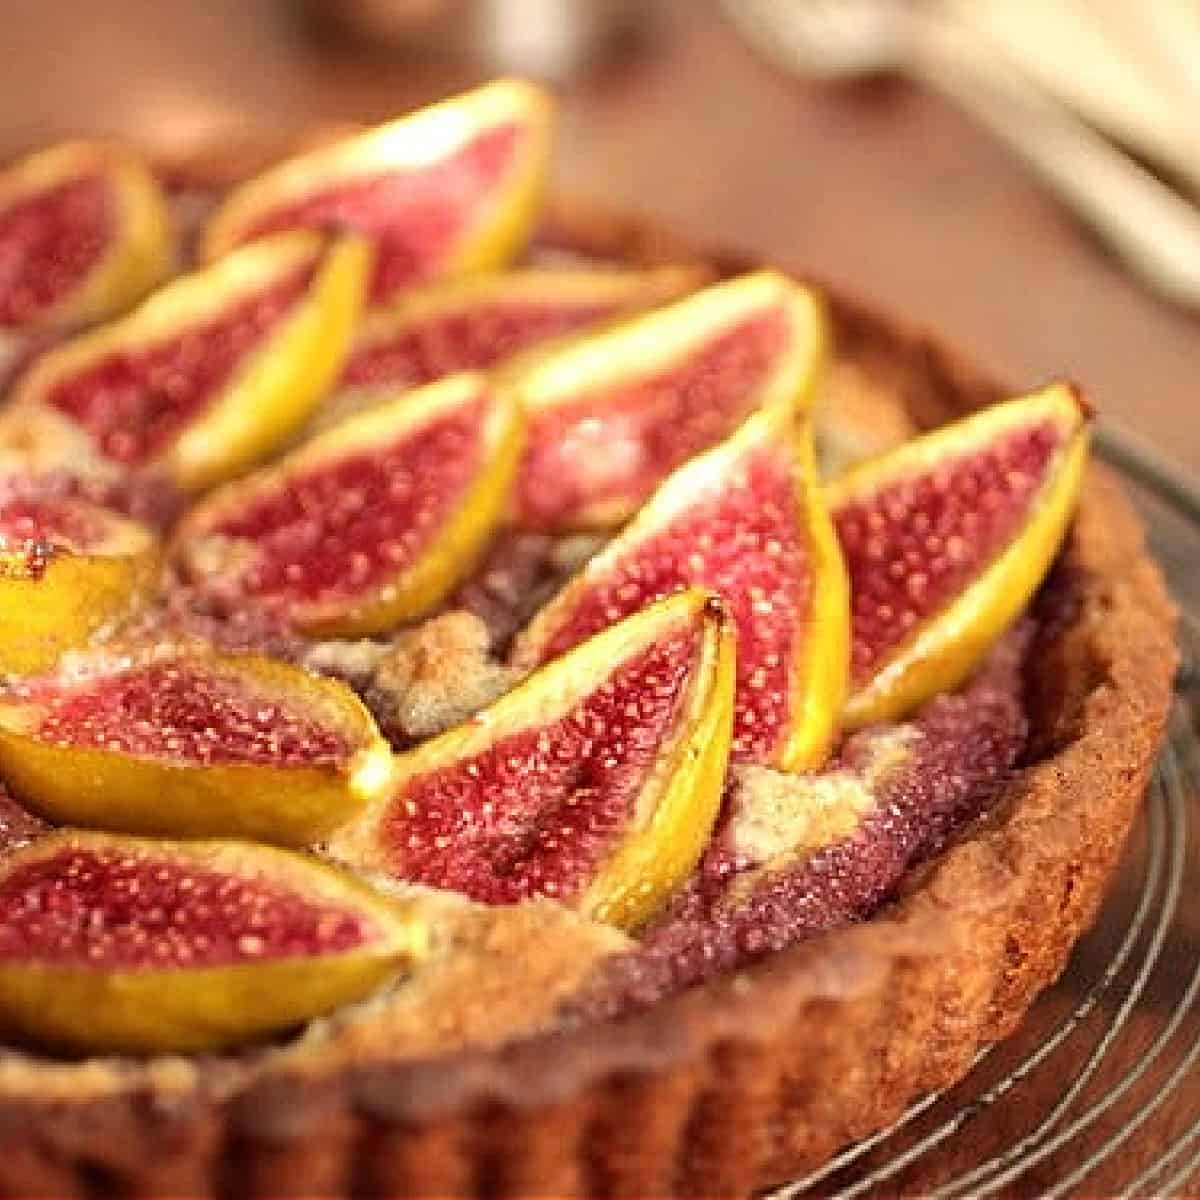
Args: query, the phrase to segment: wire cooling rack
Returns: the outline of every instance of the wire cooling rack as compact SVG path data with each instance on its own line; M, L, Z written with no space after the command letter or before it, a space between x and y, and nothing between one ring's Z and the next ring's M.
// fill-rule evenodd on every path
M1063 979L1039 999L1014 1037L979 1054L969 1076L954 1088L920 1099L893 1126L845 1150L822 1169L771 1193L765 1200L807 1200L811 1197L936 1198L1180 1197L1200 1193L1200 620L1200 523L1164 489L1135 490L1154 549L1184 610L1181 628L1183 658L1169 732L1141 819L1127 851L1124 866L1094 930L1079 943Z

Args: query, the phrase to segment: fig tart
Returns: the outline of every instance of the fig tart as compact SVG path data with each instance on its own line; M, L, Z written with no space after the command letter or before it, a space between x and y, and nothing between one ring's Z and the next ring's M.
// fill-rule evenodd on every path
M1173 609L1118 482L1087 460L1090 405L1069 382L1010 394L934 340L808 279L684 242L637 220L542 196L554 106L536 85L505 79L371 130L318 139L284 161L146 166L127 150L73 142L25 159L0 176L0 302L8 374L0 434L0 1194L14 1196L741 1196L805 1172L967 1071L977 1050L1011 1032L1092 921L1118 863L1164 731L1175 664Z

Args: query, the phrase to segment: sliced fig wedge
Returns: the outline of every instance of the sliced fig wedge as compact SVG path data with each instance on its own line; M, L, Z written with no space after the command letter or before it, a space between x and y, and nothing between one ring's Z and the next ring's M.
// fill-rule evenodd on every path
M273 467L228 486L194 511L181 527L177 552L184 571L219 607L230 609L252 601L277 610L295 629L328 635L376 633L420 616L438 603L468 572L504 508L520 448L521 414L510 394L478 375L465 373L419 389L322 434Z
M0 328L27 330L74 327L108 318L129 308L168 275L173 251L173 238L165 198L149 170L130 154L105 145L73 141L33 154L0 173Z
M40 358L22 380L6 422L5 441L55 442L66 464L119 475L134 472L160 474L187 491L206 487L239 471L271 450L307 417L340 368L358 312L370 251L362 240L349 236L327 244L316 234L295 233L257 243L203 271L172 281L127 317L68 342Z
M513 501L516 525L541 532L617 526L627 520L672 470L729 435L755 408L772 403L790 404L803 411L812 400L825 358L825 327L820 303L811 292L772 272L761 272L715 285L664 308L551 353L518 375L514 382L529 416L529 435Z
M158 576L159 556L156 537L145 526L82 500L27 491L18 480L0 484L0 673L28 674L48 670L66 649L85 645L94 635L134 612L152 592Z
M844 568L816 478L811 428L806 420L797 421L790 402L775 402L751 416L731 438L674 472L626 529L584 567L520 634L512 652L515 666L527 669L547 661L656 598L690 585L704 586L723 598L737 632L737 703L732 759L798 769L819 765L828 751L846 689L849 635L848 597Z
M552 104L547 92L527 82L501 79L366 132L293 158L235 189L210 222L204 237L204 253L210 260L249 240L285 229L354 229L369 237L377 249L371 293L372 304L384 303L402 287L427 279L471 273L501 266L522 248L532 228L548 158Z
M365 405L376 394L427 383L459 371L489 369L523 351L596 324L678 298L703 283L706 275L701 267L669 266L643 271L616 269L528 269L431 284L405 292L390 307L369 313L359 327L330 408L335 412Z
M852 688L842 719L850 728L901 717L924 700L960 684L1024 608L1056 556L1075 509L1088 451L1088 408L1071 385L1058 384L1032 395L1000 404L928 434L847 473L831 484L827 496L850 577L853 627Z
M368 996L423 955L428 930L414 907L386 899L345 873L290 851L235 841L164 842L66 830L46 837L0 864L0 1028L38 1044L85 1053L158 1053L216 1051L286 1030Z
M691 589L639 612L538 672L472 720L398 758L394 785L387 796L336 835L328 847L335 857L356 866L453 890L487 903L514 903L535 895L549 896L610 924L632 929L644 922L691 872L703 851L718 812L730 740L734 679L733 636L718 602L700 589Z
M835 761L819 774L786 774L754 765L732 770L721 819L698 870L663 912L642 933L638 951L601 965L589 994L571 1004L573 1015L596 1019L627 1012L680 989L745 966L762 956L870 916L904 886L909 872L941 851L965 826L988 812L1027 748L1028 723L1023 702L1025 665L1033 631L1031 623L1008 634L962 692L933 699L908 724L863 729L846 738Z
M93 654L54 675L33 679L0 700L0 775L30 808L54 822L136 834L191 837L232 836L296 846L315 842L345 822L387 785L391 755L368 712L345 685L279 662L248 655L222 655L182 649L141 655Z

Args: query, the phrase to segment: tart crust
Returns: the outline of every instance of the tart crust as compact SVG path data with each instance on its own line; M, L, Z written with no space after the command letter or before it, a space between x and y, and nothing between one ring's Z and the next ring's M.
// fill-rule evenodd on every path
M532 1035L494 1050L463 1051L403 1060L388 1022L359 1024L354 1037L312 1036L249 1060L52 1063L12 1052L0 1053L0 1195L65 1197L110 1195L283 1196L741 1195L812 1169L847 1142L892 1121L915 1095L960 1079L979 1046L1010 1033L1038 992L1058 976L1077 938L1093 919L1143 795L1168 712L1175 659L1172 607L1127 499L1109 472L1093 468L1068 547L1046 592L1055 605L1033 659L1046 667L1028 682L1035 751L988 818L911 881L905 895L870 922L825 936L619 1021ZM1004 389L932 340L827 290L840 361L896 397L919 426L935 423L1002 396ZM640 222L560 201L544 218L543 244L570 253L642 265L700 259L726 275L754 265L735 255L702 252ZM535 914L521 934L490 946L517 967L548 936Z

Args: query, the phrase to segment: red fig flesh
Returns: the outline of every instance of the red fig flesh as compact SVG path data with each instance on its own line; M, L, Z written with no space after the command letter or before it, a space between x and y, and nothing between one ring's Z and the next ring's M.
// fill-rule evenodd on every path
M0 702L0 771L16 793L38 812L57 822L131 833L172 836L243 836L297 846L315 841L351 817L387 784L390 753L367 712L346 686L287 665L249 656L157 652L145 658L95 655L73 663L71 672L32 680Z
M50 834L4 862L0 875L0 1026L39 1043L82 1051L146 1053L215 1050L286 1029L362 997L399 972L421 950L424 932L415 914L377 896L355 880L307 858L271 848L233 842L162 842L80 833Z
M1031 396L1007 402L930 433L852 471L830 484L829 501L850 577L853 609L852 694L844 717L852 726L897 719L922 700L958 685L1019 614L1049 568L1067 530L1079 492L1087 451L1087 415L1078 395L1059 384Z
M274 467L228 487L192 513L180 531L179 556L190 576L224 608L238 608L248 599L278 611L293 627L318 633L375 633L426 613L465 575L504 508L520 442L520 414L512 398L477 375L460 375L428 386L329 430Z
M157 473L187 490L206 487L269 451L306 417L340 366L357 312L368 259L367 246L350 238L326 247L316 235L291 234L249 247L210 269L174 280L125 318L67 342L41 357L21 382L8 421L10 440L38 440L37 422L51 425L39 441L57 441L66 464L76 470L89 466L118 478L133 470Z
M790 405L801 412L811 400L826 353L821 307L810 293L773 272L762 272L712 286L673 304L536 359L513 380L529 415L529 441L519 473L514 504L515 523L526 529L546 531L618 525L627 520L672 470L729 435L754 409L767 404Z
M524 244L530 230L547 158L550 115L550 97L532 84L500 80L339 143L323 147L284 163L237 188L214 217L205 235L205 255L215 257L248 240L287 229L352 229L370 239L376 250L371 303L383 303L401 288L424 279L475 272L501 265Z
M338 386L344 392L418 386L459 371L489 369L520 352L594 324L676 298L703 280L699 268L666 267L648 271L528 269L438 284L408 291L391 308L370 313L361 325Z
M688 585L706 586L721 596L737 630L738 693L733 750L734 761L779 763L792 768L820 763L827 751L846 684L848 617L844 571L815 479L810 430L797 431L790 406L778 405L754 415L731 439L673 474L630 526L589 564L534 620L517 641L513 657L519 667L549 661L587 637L656 598Z
M540 671L471 721L398 759L395 786L388 797L334 837L330 850L345 861L459 891L487 903L512 903L536 894L550 896L625 927L638 924L660 905L696 862L716 813L728 747L733 681L732 637L703 591L693 590L652 606Z
M111 147L85 143L66 143L30 156L0 174L0 327L30 331L68 328L110 317L131 306L167 274L173 245L165 200L149 170L130 156Z

